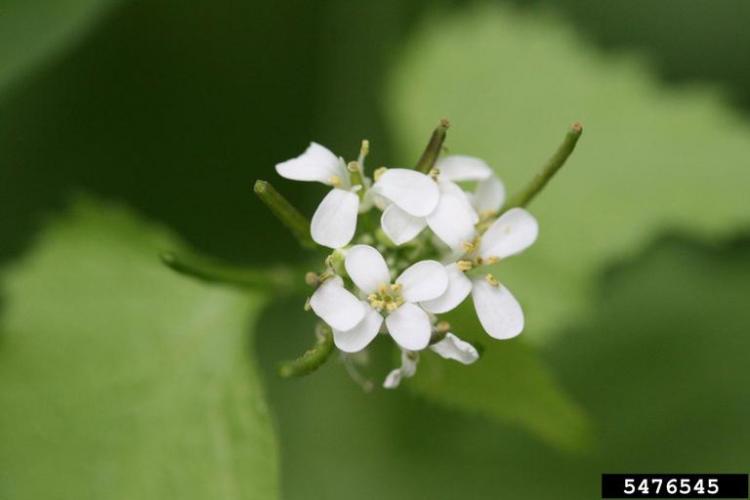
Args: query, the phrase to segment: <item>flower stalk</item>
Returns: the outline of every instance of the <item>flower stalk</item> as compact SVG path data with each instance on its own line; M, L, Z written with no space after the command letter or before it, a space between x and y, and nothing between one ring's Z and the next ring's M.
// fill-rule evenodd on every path
M434 130L428 143L424 151L416 164L415 169L423 173L428 173L434 166L442 150L443 146L450 123L447 119L443 118Z
M316 247L315 243L312 239L310 233L310 221L297 210L288 200L275 190L271 184L266 181L261 180L257 180L254 185L254 191L257 195L280 221L291 231L302 247L311 249Z
M536 175L525 189L513 196L503 208L503 212L515 207L525 207L539 194L549 181L560 169L574 150L578 141L581 136L583 131L582 123L576 122L569 129L562 143L554 154L545 165L540 173Z
M247 289L269 291L280 295L303 291L304 282L295 270L280 266L263 269L255 269L232 265L192 253L179 254L174 252L165 252L159 255L161 260L167 267L181 274L206 282L223 284Z
M279 365L278 370L279 375L283 378L288 378L308 375L316 370L325 363L333 351L333 335L331 330L328 326L320 324L316 331L317 340L316 344L296 359L284 362Z

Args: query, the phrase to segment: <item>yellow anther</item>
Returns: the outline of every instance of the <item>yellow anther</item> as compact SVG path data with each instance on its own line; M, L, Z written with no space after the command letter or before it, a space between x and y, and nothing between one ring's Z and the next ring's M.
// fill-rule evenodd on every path
M340 187L342 183L342 181L340 177L336 175L334 175L330 177L329 182L333 187Z
M428 175L434 180L437 181L440 174L440 170L437 168L433 168L429 171Z
M315 286L319 284L320 283L320 279L318 275L313 272L309 272L305 274L305 283L310 286Z
M348 162L347 169L348 171L354 173L359 172L360 168L359 169L359 164L356 162L350 162L349 164Z
M387 168L385 167L378 167L373 173L373 179L377 182L387 170Z
M457 262L457 266L460 271L465 272L471 270L473 266L472 262L467 260L461 260Z
M484 263L488 265L491 265L496 263L499 262L500 259L497 257L493 256L486 258Z
M360 154L363 157L369 154L369 149L370 147L369 140L365 139L363 139L361 143Z
M491 286L498 287L500 285L496 278L491 274L486 274L485 279Z
M369 302L372 307L378 310L384 310L391 312L395 310L403 304L404 302L400 292L401 288L401 284L382 284L378 286L377 292L371 294L367 297Z
M496 211L492 210L487 210L479 213L480 219L481 221L485 221L490 219L494 217L496 215Z
M439 321L435 326L435 328L436 332L441 333L447 333L450 328L450 324L446 321Z
M473 239L474 240L464 242L463 241L462 246L466 253L470 254L475 252L479 247L480 243L480 237L478 236Z

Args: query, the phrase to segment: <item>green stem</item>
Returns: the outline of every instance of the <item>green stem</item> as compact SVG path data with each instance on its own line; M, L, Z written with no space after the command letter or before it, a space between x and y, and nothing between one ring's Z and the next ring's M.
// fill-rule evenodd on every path
M276 267L260 269L247 268L224 263L214 259L193 254L178 254L174 252L165 252L160 255L162 262L171 269L179 273L205 282L225 284L239 287L273 292L279 294L287 294L304 291L305 284L303 280L299 279L304 273L297 274L287 267Z
M299 357L290 361L283 362L279 365L278 372L281 377L286 378L308 375L316 370L325 363L330 355L333 351L333 338L331 329L327 326L319 325L317 332L317 341L315 345Z
M272 187L267 181L257 180L254 186L254 191L258 196L281 222L290 229L301 245L306 248L315 248L316 246L310 235L310 221L304 216L285 198Z
M575 122L569 129L562 143L554 154L548 161L540 173L536 175L526 188L522 191L513 196L503 208L502 212L511 208L527 206L564 164L574 150L583 130L581 123Z
M443 118L434 130L430 139L425 149L417 163L415 169L426 174L432 169L440 154L446 137L447 130L450 125L448 120Z

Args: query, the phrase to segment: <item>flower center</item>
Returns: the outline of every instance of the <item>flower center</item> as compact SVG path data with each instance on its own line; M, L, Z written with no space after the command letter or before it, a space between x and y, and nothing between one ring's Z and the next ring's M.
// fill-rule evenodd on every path
M378 287L378 291L369 295L368 299L370 306L379 311L387 310L387 312L391 312L395 310L403 304L404 300L401 294L401 284L383 284Z

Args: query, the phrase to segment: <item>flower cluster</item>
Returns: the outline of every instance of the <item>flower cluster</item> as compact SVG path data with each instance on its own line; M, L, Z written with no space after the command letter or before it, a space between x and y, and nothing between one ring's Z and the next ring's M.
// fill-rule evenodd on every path
M439 158L425 170L380 167L368 176L364 165L369 145L364 141L358 160L348 163L318 143L312 143L300 156L276 165L277 174L291 180L320 182L332 188L321 201L311 220L310 233L315 243L331 250L322 272L311 276L309 280L316 288L309 300L309 308L331 329L335 346L344 353L356 353L365 349L378 334L390 335L402 351L402 365L387 376L384 387L397 387L402 378L414 376L420 351L429 349L445 358L468 364L478 360L478 350L454 334L440 316L455 308L471 295L477 316L486 333L496 339L508 339L520 334L524 326L523 311L514 296L483 267L522 252L537 239L538 226L534 217L522 208L501 209L505 201L505 188L490 167L478 158L456 155Z

